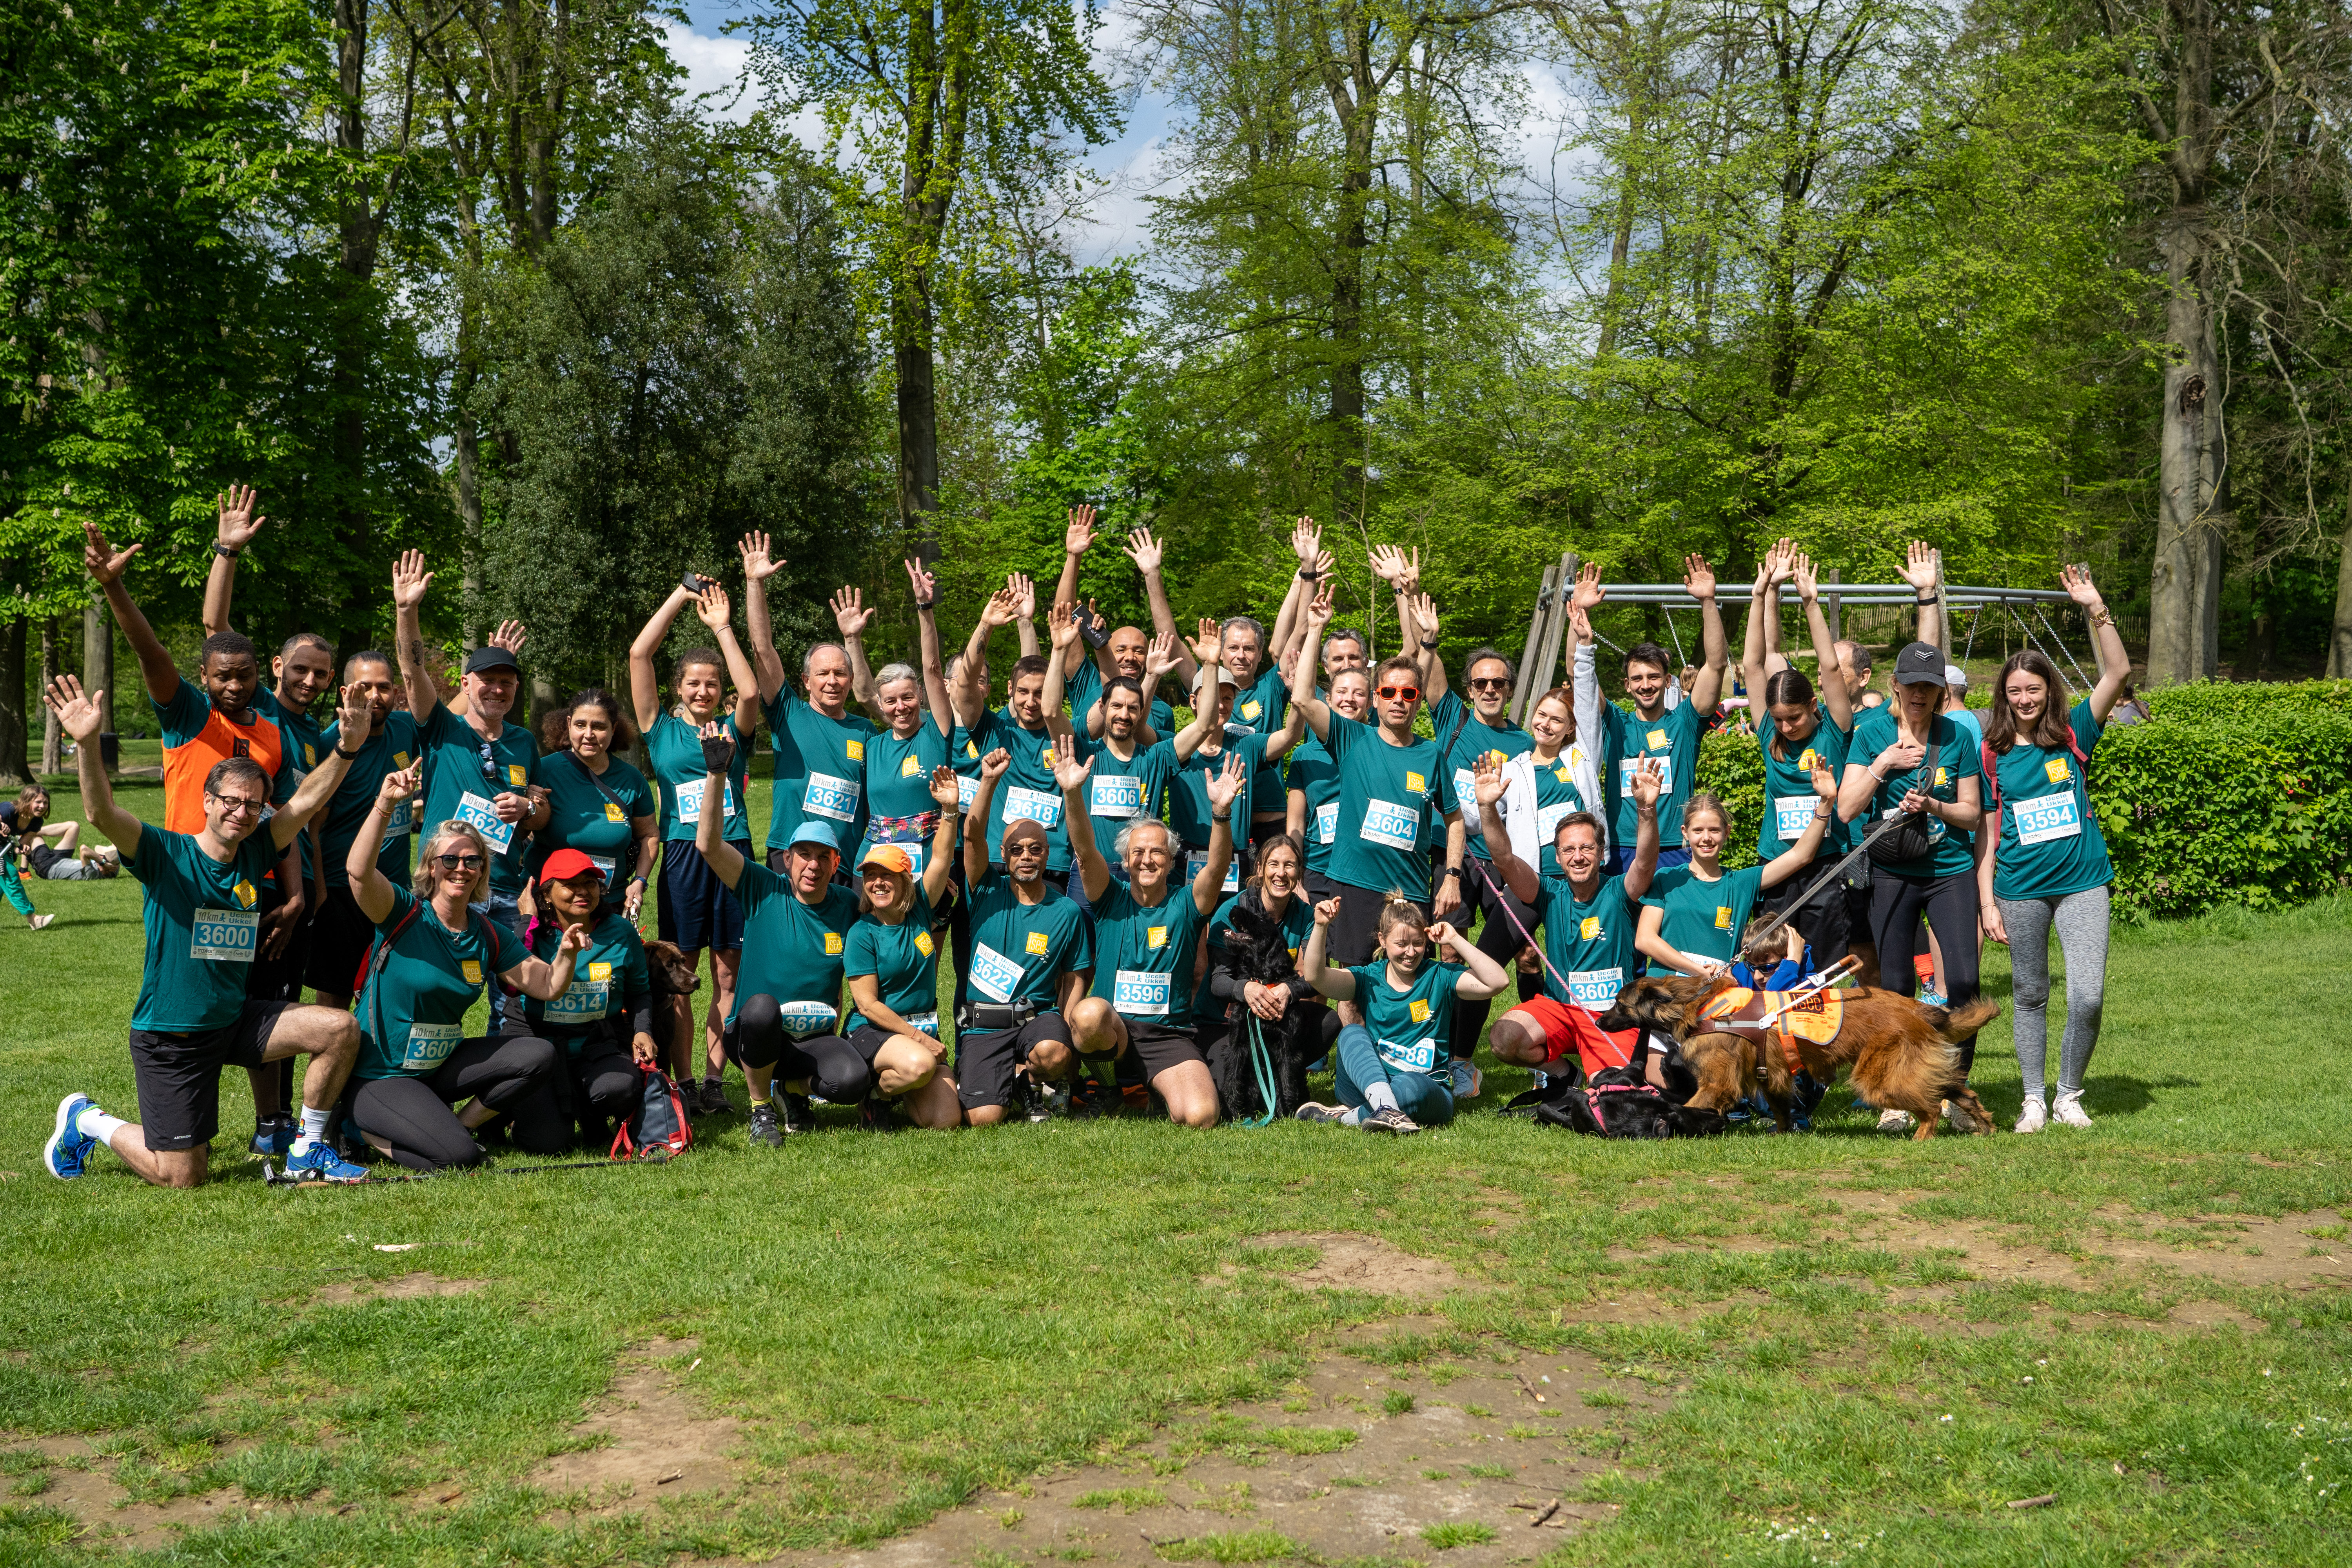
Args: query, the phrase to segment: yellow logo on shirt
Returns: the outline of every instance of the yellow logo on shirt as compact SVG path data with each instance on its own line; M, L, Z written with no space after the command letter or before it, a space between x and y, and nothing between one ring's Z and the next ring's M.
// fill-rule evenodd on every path
M1258 718L1263 707L1257 700L1252 700L1242 705L1241 712L1244 719L1254 721Z
M1156 950L1165 947L1169 929L1163 925L1147 928L1147 946L1150 949Z
M409 754L404 752L396 751L393 753L395 769L404 769L408 766L411 760Z
M1405 775L1406 783L1406 793L1411 794L1421 794L1426 792L1426 784L1423 775L1416 772L1408 771Z
M1601 921L1599 916L1587 916L1582 919L1580 925L1580 939L1587 941L1598 939L1601 934Z
M1049 953L1049 939L1046 932L1028 932L1025 939L1025 952L1027 955L1045 956Z
M902 759L900 777L920 777L924 771L918 758L911 754Z
M975 742L968 741L966 750L968 758L977 759L980 755Z
M1040 749L1040 763L1045 769L1051 770L1056 766L1055 748L1049 744Z
M1811 772L1818 765L1819 757L1815 749L1808 746L1801 753L1799 760L1800 765L1804 771Z
M308 742L302 743L302 748L306 768L315 767L315 748Z
M1727 931L1732 928L1732 909L1727 906L1719 906L1716 911L1715 929Z
M248 879L240 878L233 889L233 893L240 908L252 909L257 901L257 891Z
M472 985L480 985L483 981L483 971L479 962L473 959L461 960L461 973L466 983Z
M607 802L604 806L605 820L609 823L619 824L625 822L625 818L623 809L617 803Z
M2050 783L2062 784L2069 782L2071 773L2066 758L2052 758L2045 761L2045 772Z
M1944 787L1948 783L1948 776L1947 768L1939 766L1936 769L1935 783L1935 787Z
M826 931L824 938L824 953L828 956L837 956L844 952L844 940L841 933Z
M935 944L931 934L927 929L916 934L915 944L919 953L928 960L935 952Z
M509 784L514 787L522 787L528 784L528 768L521 764L510 764L507 768Z
M1565 764L1554 770L1556 779L1562 784L1570 783L1570 770Z
M608 962L593 962L588 965L588 979L593 983L603 983L611 981L614 965Z
M1431 1009L1427 1000L1415 998L1409 1005L1409 1015L1412 1022L1416 1025L1425 1022L1430 1016Z

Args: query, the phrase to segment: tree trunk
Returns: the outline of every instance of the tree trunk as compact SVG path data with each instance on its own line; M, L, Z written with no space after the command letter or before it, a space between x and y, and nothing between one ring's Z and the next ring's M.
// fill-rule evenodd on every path
M1334 352L1329 381L1328 413L1337 458L1333 477L1333 518L1337 526L1356 527L1363 516L1365 380L1363 339L1366 308L1364 277L1369 239L1364 216L1371 187L1371 108L1360 98L1352 121L1347 126L1348 152L1341 193L1339 242L1332 280L1331 331Z
M368 523L362 500L367 486L367 437L365 372L373 347L367 340L364 298L376 257L375 226L367 189L365 78L369 0L335 0L334 16L338 37L338 98L335 121L336 147L343 163L339 222L337 338L331 374L334 393L333 455L341 490L335 510L345 545L356 549L363 542Z
M1619 331L1619 312L1635 212L1636 158L1643 127L1645 81L1634 90L1628 110L1628 154L1621 163L1622 184L1612 245L1607 285L1596 358L1605 360L1614 353Z
M902 338L895 351L899 458L898 508L901 521L912 533L918 558L928 564L940 557L936 521L939 489L938 426L934 353L930 345L929 313L927 307L921 310L922 332L914 342Z
M59 630L57 617L46 617L42 624L40 688L45 694L59 674ZM56 714L43 703L44 732L39 770L44 776L61 772L61 729Z
M27 619L20 615L0 626L0 783L19 784L27 777L26 714L26 710Z
M2352 678L2352 486L2347 486L2345 526L2339 555L2339 579L2326 670L2327 679Z
M117 732L112 704L114 678L113 642L113 624L103 598L95 597L86 605L83 628L84 664L83 683L86 694L95 700L101 711L101 732Z

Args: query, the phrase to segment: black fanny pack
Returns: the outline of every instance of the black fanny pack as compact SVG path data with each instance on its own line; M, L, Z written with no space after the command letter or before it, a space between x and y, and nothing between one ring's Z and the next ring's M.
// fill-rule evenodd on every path
M967 1000L956 1011L956 1022L959 1031L992 1032L1019 1027L1034 1020L1039 1014L1034 1002L1025 1000L1009 1004L996 1004Z
M1893 866L1914 863L1927 858L1935 846L1928 819L1924 813L1901 813L1898 821L1871 842L1867 857L1877 865ZM1932 794L1938 758L1938 748L1931 739L1920 766L1921 790Z

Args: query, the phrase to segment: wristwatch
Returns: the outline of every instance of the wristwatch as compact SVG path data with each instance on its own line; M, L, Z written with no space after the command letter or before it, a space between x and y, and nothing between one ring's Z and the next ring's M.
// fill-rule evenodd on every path
M1443 868L1444 875L1458 879L1464 875L1464 868L1457 865L1450 865Z
M345 752L339 745L333 749L335 755L347 761L354 761L361 755L361 752Z

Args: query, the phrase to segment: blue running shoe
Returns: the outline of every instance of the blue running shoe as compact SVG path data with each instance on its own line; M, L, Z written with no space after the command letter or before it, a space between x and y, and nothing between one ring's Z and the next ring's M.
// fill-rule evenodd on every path
M364 1168L345 1159L325 1140L312 1139L307 1147L289 1152L285 1162L286 1175L299 1182L320 1182L334 1184L357 1184L368 1179Z
M250 1146L252 1152L267 1157L282 1157L289 1152L298 1134L298 1127L290 1117L274 1117L258 1121Z
M52 1136L44 1146L43 1163L50 1174L59 1179L74 1179L85 1173L87 1158L98 1141L78 1130L77 1121L81 1110L94 1107L92 1101L78 1092L66 1096L58 1106Z

